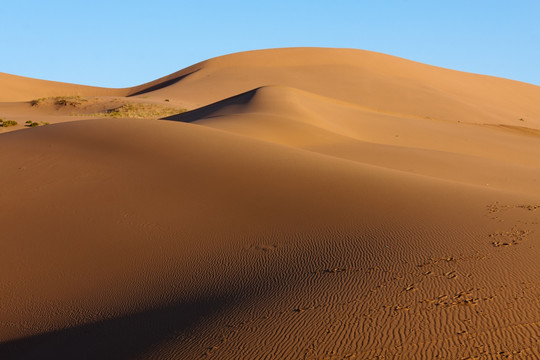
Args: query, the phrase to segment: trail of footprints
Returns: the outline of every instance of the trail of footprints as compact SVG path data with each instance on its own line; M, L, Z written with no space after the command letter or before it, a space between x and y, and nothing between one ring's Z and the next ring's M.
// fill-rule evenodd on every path
M492 301L497 295L484 293L486 289L470 287L460 291L449 293L442 293L436 296L428 297L422 297L418 291L423 281L428 277L434 277L442 279L453 280L459 277L472 278L472 273L460 273L455 269L458 263L466 261L472 261L485 260L487 256L477 253L469 256L430 258L416 265L417 273L412 274L416 281L407 283L402 289L402 294L419 294L402 303L386 305L376 308L370 307L365 314L358 314L362 317L369 317L380 311L391 311L397 315L419 305L434 309L451 309L455 307L464 307L475 306L482 302ZM325 268L310 272L314 276L349 276L354 274L380 272L386 273L389 278L373 288L369 292L376 292L387 286L395 286L397 281L405 282L404 276L374 265L368 268L352 267L337 267ZM327 308L345 307L365 301L362 299L354 299L339 303L322 303L308 306L300 304L292 309L282 311L234 324L228 324L227 326L234 334L246 327L275 318L288 312L299 313L320 310ZM515 224L510 227L487 235L493 247L504 247L518 245L525 241L533 232ZM488 216L493 220L502 223L501 213L513 209L518 209L533 212L540 210L540 204L518 205L504 205L497 202L487 206ZM340 355L335 353L326 355L328 359L342 359L357 358L362 353L348 353ZM232 334L221 336L220 344L209 348L202 357L207 357L224 344ZM257 245L253 248L266 252L274 250L276 246L265 246ZM504 358L508 354L504 351L491 354L483 353L482 356L494 356ZM310 349L306 349L306 354L311 356L317 352L315 342ZM538 224L538 217L534 217L530 222L523 221L521 225ZM463 329L457 331L456 336L462 336L469 332ZM468 359L481 358L472 356ZM515 356L520 352L513 352ZM416 301L411 303L412 298Z
M538 216L535 216L528 221L522 220L518 221L521 226L515 224L509 229L504 230L489 234L492 246L497 247L504 247L521 244L532 232L531 230L522 228L525 226L530 225L536 225L539 223ZM534 212L540 209L540 204L512 205L504 205L496 202L487 206L488 213L491 219L500 222L504 221L499 215L500 213L515 209L525 210L529 212Z
M416 304L405 301L400 304L384 305L379 309L370 308L368 312L376 312L389 309L397 314L408 311L420 303L433 309L451 309L457 307L472 307L484 302L493 301L496 295L488 293L486 288L470 287L463 290L451 293L442 293L434 297L420 298ZM472 256L430 258L423 262L416 265L422 276L413 275L418 280L403 287L402 293L413 293L417 291L426 277L434 277L451 280L461 277L470 278L474 275L467 273L460 274L456 268L457 264L464 261L475 261L487 259L487 255L476 254ZM503 247L522 244L533 233L531 229L524 228L528 225L535 225L539 223L537 216L528 216L529 221L522 220L506 229L492 233L487 235L493 247ZM489 216L494 220L502 223L504 222L499 213L513 209L534 212L540 209L540 204L514 205L502 205L497 202L487 206ZM321 269L312 274L318 274L351 275L355 273L379 271L390 273L390 271L375 267L367 269L339 267ZM341 304L322 304L296 308L293 310L300 313L306 311L315 310L328 307L344 306L361 300L353 301ZM510 351L501 351L493 353L484 351L480 352L481 357L468 357L471 359L495 356L502 358L519 354L522 350ZM394 281L404 279L397 274L370 291L376 291ZM459 337L467 334L469 330L461 329L456 332ZM349 358L360 354L347 354ZM344 358L338 356L328 358Z
M372 318L381 311L389 312L392 317L408 311L417 304L428 305L434 308L450 308L454 306L474 306L480 301L487 301L494 297L481 297L477 295L473 296L473 293L477 293L482 289L475 289L471 288L454 294L442 294L435 298L418 299L415 304L409 303L380 305L380 307L370 307L362 314L357 314L359 318ZM222 346L231 336L245 328L251 328L266 321L274 321L278 318L292 312L298 314L310 311L316 311L331 308L346 308L365 301L362 297L341 302L322 303L311 305L299 305L289 310L279 311L245 321L227 324L229 334L221 337L220 343L206 349L203 358L211 355ZM423 277L430 276L438 277L449 280L456 279L458 275L456 270L446 271L434 268L444 265L454 265L463 261L471 261L485 258L477 254L469 257L454 257L430 258L416 265L418 272L414 275L418 281L410 283L402 288L403 293L415 292L423 281ZM368 291L373 293L390 286L399 286L395 282L406 283L405 278L399 274L383 268L376 266L367 268L341 267L324 268L309 274L317 276L348 276L361 273L367 274L377 272L386 274L388 279ZM327 354L329 359L354 358L360 354L348 353L343 355L333 354ZM313 348L308 353L315 354L317 349ZM462 329L460 335L465 333Z
M519 245L532 231L519 229L517 227L513 227L510 231L503 231L489 234L489 238L493 239L492 244L495 247L515 245Z

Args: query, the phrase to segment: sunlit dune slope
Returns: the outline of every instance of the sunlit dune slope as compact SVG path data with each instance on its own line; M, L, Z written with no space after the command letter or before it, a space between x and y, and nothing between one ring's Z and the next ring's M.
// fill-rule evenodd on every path
M540 194L540 134L528 132L523 128L454 122L377 112L367 108L328 98L292 88L277 86L269 86L256 89L189 112L167 118L174 120L193 123L216 128L257 139L300 148L328 155L378 166L477 185L531 193Z
M540 124L540 87L514 81L438 68L378 53L347 49L292 48L239 53L208 60L136 89L144 97L178 97L197 105L208 104L191 112L168 118L217 128L246 136L305 149L337 157L414 173L483 186L536 194L540 193L540 145Z
M15 102L28 101L39 98L57 96L123 96L128 93L128 89L113 89L87 86L36 79L12 75L0 72L0 102Z
M528 121L526 126L540 128L540 111L537 104L540 97L540 87L515 81L439 68L383 54L353 49L290 48L254 51L232 54L204 61L151 83L132 88L130 93L148 97L169 98L180 97L198 107L261 87L275 85L291 87L327 97L367 107L373 110L442 120L478 123L497 123L523 126L519 119L523 118Z

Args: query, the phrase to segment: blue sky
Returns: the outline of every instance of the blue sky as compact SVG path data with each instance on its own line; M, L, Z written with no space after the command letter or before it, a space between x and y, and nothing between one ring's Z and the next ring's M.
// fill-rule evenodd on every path
M540 85L540 1L460 0L407 0L265 1L206 0L180 1L155 0L151 1L23 1L6 1L2 3L0 17L0 71L25 76L90 85L113 87L131 86L150 81L212 57L240 51L267 48L299 46L342 47L372 50L442 67L509 78Z

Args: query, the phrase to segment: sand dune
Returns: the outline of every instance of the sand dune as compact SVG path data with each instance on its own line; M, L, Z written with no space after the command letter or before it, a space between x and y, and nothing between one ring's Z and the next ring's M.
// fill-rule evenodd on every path
M76 93L87 101L84 106L33 106L28 102L38 93L31 89L39 82L43 96L66 96L70 86L10 76L0 77L0 118L49 120L53 125L0 133L0 215L5 224L0 229L3 250L0 254L0 358L18 359L49 358L271 359L480 358L539 358L540 308L540 162L540 88L528 84L432 67L380 54L356 50L306 48L248 52L211 59L161 79L129 89L88 89L89 93ZM163 119L100 117L90 113L109 109L113 101L159 104L184 105L193 110ZM9 87L19 89L17 95L10 95Z
M532 133L527 136L513 128L456 122L451 122L384 113L287 87L270 86L256 89L189 112L170 117L168 119L199 124L274 143L297 147L328 155L378 166L482 186L487 186L528 193L540 194L540 170L538 161L540 154L539 137ZM527 151L523 151L524 142L528 144ZM514 174L509 181L509 173Z
M143 95L161 98L179 97L199 108L231 96L249 91L259 87L272 85L287 86L381 111L452 121L480 123L499 123L521 125L519 118L527 119L538 128L540 115L536 101L540 95L540 91L537 86L504 79L461 72L439 68L373 52L345 49L292 48L288 49L254 51L229 55L202 62L152 83L135 88L131 94L152 87L156 89ZM159 83L170 85L158 89Z
M56 82L36 79L12 75L0 72L0 102L12 102L29 101L38 98L54 96L93 96L97 95L124 96L128 94L128 89L111 89Z

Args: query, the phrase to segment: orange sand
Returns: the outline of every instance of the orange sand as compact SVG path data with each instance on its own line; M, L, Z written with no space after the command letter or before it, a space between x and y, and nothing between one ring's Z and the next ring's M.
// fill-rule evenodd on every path
M265 359L445 359L540 358L540 87L515 81L448 70L371 52L346 49L293 48L238 53L205 61L153 82L129 89L103 89L0 74L0 118L17 121L20 125L0 129L0 242L0 359L54 358ZM117 118L98 115L122 103L184 107L192 111L157 119ZM30 100L53 96L82 98L72 105L60 105L51 100L32 106ZM25 128L24 121L51 122L48 126Z

